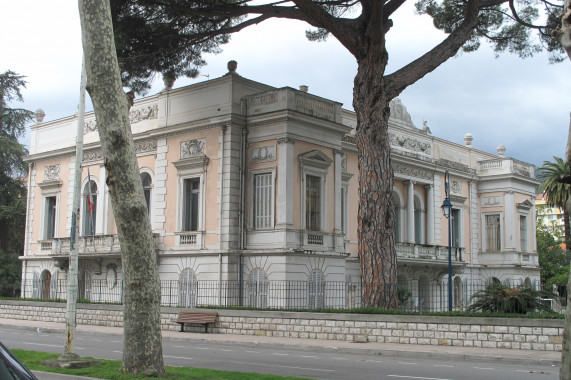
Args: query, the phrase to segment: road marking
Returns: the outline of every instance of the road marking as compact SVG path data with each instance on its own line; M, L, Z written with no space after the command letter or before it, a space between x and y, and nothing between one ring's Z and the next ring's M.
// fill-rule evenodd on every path
M409 365L416 365L419 363L411 362L397 362L398 364Z
M186 357L170 356L166 356L165 354L164 358L182 359L187 360L192 360L192 358Z
M314 356L301 356L304 358L318 359L322 359L320 357Z
M27 342L23 342L24 344L40 346L53 347L61 347L61 345L46 344L40 343Z
M231 352L234 350L228 349L223 349L221 351L227 352Z
M456 366L450 365L444 365L436 364L435 367L442 367L453 368Z
M187 348L187 346L173 346L173 348Z
M275 365L258 363L248 362L234 361L230 361L231 363L240 364L255 365L259 366L276 367L294 369L313 371L324 372L335 372L335 370L321 369L311 368L297 367L291 366Z
M194 349L203 350L209 350L209 348L205 347L193 347Z
M346 361L350 359L345 358L334 358L334 360L345 360Z
M245 351L248 353L254 353L258 354L261 352L253 351Z
M474 369L487 370L494 370L494 368L484 367L473 367Z
M452 380L450 379L439 378L421 377L411 376L393 375L388 375L387 377L401 378L410 379L430 380Z
M117 353L121 354L124 352L120 351L113 351L113 353Z

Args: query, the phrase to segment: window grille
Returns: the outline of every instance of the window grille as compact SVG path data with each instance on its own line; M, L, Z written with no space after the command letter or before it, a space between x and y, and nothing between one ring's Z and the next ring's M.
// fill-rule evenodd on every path
M254 189L255 187L254 196L254 229L264 229L272 227L272 195L273 191L272 180L272 173L264 173L262 174L256 174L254 178Z
M317 176L307 175L306 178L306 229L314 231L319 231L321 228L321 178Z
M494 214L492 215L486 215L485 219L486 223L487 251L501 251L501 244L500 221L500 214Z

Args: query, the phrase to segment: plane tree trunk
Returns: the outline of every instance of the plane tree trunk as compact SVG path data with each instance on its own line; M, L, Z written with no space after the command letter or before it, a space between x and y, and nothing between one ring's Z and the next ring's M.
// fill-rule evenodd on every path
M155 246L145 200L128 117L128 108L127 99L122 87L114 42L109 0L94 1L79 0L79 6L82 30L83 45L87 75L87 88L93 103L107 176L106 182L109 189L122 252L124 304L124 330L123 371L136 374L164 375L160 322L160 285Z

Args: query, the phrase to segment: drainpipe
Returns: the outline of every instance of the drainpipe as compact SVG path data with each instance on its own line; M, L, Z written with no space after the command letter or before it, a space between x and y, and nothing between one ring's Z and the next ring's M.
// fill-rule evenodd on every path
M30 227L30 222L31 198L30 194L34 191L31 186L32 180L32 172L34 167L34 163L30 163L28 171L28 178L26 208L26 218L24 251L23 255L26 256L30 251L30 233L29 235ZM21 298L25 297L26 284L27 276L27 260L23 259L22 276Z
M240 156L241 160L240 167L240 203L239 218L240 238L239 247L240 251L239 268L239 305L242 306L243 302L243 252L245 245L246 236L245 219L245 183L246 167L247 163L246 156L247 136L248 132L247 127L243 127L241 131L241 141ZM242 112L246 117L246 125L247 123L247 103L246 99L242 99Z
M222 306L222 254L221 250L222 226L223 208L224 182L224 145L225 133L227 129L226 125L221 126L221 143L220 174L220 179L221 187L220 194L219 217L219 246L220 250L219 257L219 262L218 285L219 286L218 293L218 306Z

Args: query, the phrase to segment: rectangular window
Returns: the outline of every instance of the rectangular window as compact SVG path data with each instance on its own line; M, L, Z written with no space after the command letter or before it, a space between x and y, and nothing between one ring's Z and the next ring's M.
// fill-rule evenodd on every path
M501 251L501 238L500 217L499 213L492 215L486 215L485 217L486 227L486 233L487 251Z
M45 218L44 235L44 239L48 240L53 239L55 235L56 215L56 196L50 197L45 197Z
M458 209L452 209L452 213L451 217L452 217L451 223L452 227L451 236L451 241L452 247L460 247L460 210Z
M528 250L527 243L527 234L528 236L527 227L527 217L524 215L520 215L520 248L522 252L526 252Z
M200 178L192 178L190 179L184 179L183 184L183 231L198 231L199 222L199 214Z
M273 190L272 177L272 173L263 173L254 175L254 229L264 229L271 228L273 223L272 196Z
M347 187L343 186L341 188L341 228L343 235L347 235Z
M313 231L319 231L321 228L321 178L317 176L307 175L306 180L306 229Z

